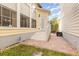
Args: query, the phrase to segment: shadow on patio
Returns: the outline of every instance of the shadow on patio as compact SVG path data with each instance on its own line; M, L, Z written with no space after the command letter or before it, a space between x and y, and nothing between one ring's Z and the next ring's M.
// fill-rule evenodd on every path
M49 40L50 41L39 41L31 40L27 40L21 43L21 44L35 46L36 47L49 49L50 50L59 51L57 52L62 52L70 54L75 55L77 54L77 50L74 48L67 42L61 37L57 37L55 34L51 34L51 36Z

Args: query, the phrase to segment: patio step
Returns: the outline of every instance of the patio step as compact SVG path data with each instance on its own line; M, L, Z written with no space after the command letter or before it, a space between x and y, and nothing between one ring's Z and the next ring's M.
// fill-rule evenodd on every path
M47 39L46 32L45 32L39 31L41 32L36 32L31 38L31 39L36 40L41 40L46 41Z

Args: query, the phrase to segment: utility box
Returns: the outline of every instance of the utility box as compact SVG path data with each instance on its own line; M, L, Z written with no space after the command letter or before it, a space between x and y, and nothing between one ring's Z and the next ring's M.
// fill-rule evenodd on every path
M63 36L62 33L63 32L57 32L56 35L59 36Z

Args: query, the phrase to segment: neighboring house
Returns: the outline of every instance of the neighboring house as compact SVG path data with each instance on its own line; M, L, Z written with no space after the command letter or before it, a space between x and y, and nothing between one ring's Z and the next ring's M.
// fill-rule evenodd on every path
M46 40L44 41L48 40L50 32L50 24L48 22L48 17L50 13L49 11L42 8L40 4L38 4L30 3L32 4L28 3L0 3L0 49L7 47L12 44L22 41L26 40L27 39L42 40Z
M69 3L63 4L65 3L61 4L60 3L61 9L62 14L63 12L62 17L63 15L62 20L62 27L63 37L69 42L76 48L79 50L79 4L77 3Z

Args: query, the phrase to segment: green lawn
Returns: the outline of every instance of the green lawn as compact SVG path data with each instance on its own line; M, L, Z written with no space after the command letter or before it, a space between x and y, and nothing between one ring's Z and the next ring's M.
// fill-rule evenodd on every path
M42 52L44 56L69 56L69 55L64 53L52 51L47 49L35 48L37 47L30 46L26 45L28 46L24 45L19 45L10 49L8 49L2 52L2 54L0 51L0 56L32 56L33 53L37 51L40 52Z

